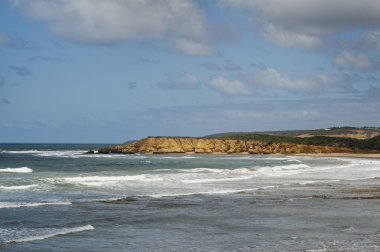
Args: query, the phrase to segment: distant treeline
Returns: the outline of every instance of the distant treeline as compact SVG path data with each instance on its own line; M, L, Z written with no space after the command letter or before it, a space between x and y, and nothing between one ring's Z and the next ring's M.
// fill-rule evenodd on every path
M267 131L245 132L228 132L209 135L204 137L211 138L226 138L232 135L257 134L263 135L262 134L268 135L283 136L295 137L301 135L323 136L333 135L346 134L357 134L359 130L361 134L362 133L372 134L375 133L380 132L380 127L352 127L347 126L343 127L333 127L321 129L305 130L291 130L271 131Z
M209 138L227 139L251 141L259 141L267 144L278 143L287 143L309 145L328 146L341 147L345 147L350 148L354 150L366 150L370 151L375 150L380 150L380 135L372 138L363 140L359 139L347 138L334 137L320 136L307 137L303 138L299 137L284 136L280 136L263 134L238 134L231 134L227 136L223 136L217 137L214 136Z

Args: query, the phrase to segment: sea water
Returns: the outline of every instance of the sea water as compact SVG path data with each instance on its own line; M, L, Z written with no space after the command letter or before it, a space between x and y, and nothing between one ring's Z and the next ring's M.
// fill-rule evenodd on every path
M189 155L185 154L169 155L100 155L82 154L88 150L100 148L100 145L38 144L0 144L0 251L380 251L380 201L377 193L363 197L354 193L356 189L370 191L379 187L380 177L380 160L371 159L322 158L268 155ZM116 200L126 198L121 202Z

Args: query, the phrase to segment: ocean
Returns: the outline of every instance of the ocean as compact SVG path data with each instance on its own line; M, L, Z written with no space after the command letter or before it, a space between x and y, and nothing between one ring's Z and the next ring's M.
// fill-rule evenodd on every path
M102 145L68 144L0 144L0 251L213 251L380 251L380 159L329 158L274 155L192 155L183 154L169 155L90 155L83 152L99 149Z

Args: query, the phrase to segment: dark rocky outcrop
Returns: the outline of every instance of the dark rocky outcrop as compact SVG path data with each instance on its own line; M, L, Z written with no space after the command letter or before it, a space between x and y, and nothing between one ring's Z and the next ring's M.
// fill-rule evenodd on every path
M114 200L108 200L98 201L102 203L113 204L128 204L136 201L138 200L132 197L124 197L126 198L122 198Z

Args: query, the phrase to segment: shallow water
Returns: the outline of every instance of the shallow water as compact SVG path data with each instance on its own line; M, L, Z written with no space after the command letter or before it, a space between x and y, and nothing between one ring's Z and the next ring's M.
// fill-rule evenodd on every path
M296 157L289 156L217 155L81 155L85 151L100 147L92 145L42 145L2 144L0 150L0 251L213 251L380 251L380 228L379 195L376 191L359 194L352 189L369 188L379 188L380 174L380 160ZM124 204L114 204L112 200L129 197Z

